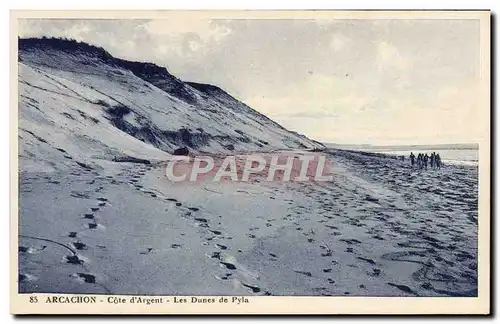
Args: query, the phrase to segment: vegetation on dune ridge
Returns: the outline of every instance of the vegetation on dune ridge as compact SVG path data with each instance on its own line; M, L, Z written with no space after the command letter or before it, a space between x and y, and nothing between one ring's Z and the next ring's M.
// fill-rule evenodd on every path
M166 68L153 63L132 61L116 58L103 48L73 39L53 37L33 37L31 38L18 38L19 50L29 52L33 50L56 50L66 52L71 54L80 53L89 57L96 58L109 65L130 71L131 73L171 95L191 105L202 107L205 103L203 96L206 95L212 99L220 102L222 106L228 107L258 117L257 123L267 122L277 128L288 132L321 147L325 147L322 143L312 140L301 134L291 131L234 97L223 89L215 85L184 81L171 74ZM124 131L152 144L159 144L152 133L162 133L160 138L175 138L175 142L179 142L190 147L194 147L208 143L211 134L192 134L188 131L182 129L174 132L163 132L146 127L138 128L128 124L122 118L131 111L129 107L115 106L111 107L105 102L101 100L95 103L105 107L114 125ZM249 140L245 135L236 139L247 144ZM297 140L294 140L299 148L308 148ZM224 142L224 146L229 145L229 150L234 149L234 145ZM263 147L258 142L256 146ZM200 99L197 92L202 94ZM197 140L192 140L193 135Z
M64 51L79 52L93 54L103 59L112 59L113 56L107 52L104 48L89 44L85 42L80 42L74 39L63 38L53 37L46 37L44 36L40 38L36 37L26 38L22 38L18 37L18 46L19 50L28 50L34 48L42 49L46 49L50 48Z

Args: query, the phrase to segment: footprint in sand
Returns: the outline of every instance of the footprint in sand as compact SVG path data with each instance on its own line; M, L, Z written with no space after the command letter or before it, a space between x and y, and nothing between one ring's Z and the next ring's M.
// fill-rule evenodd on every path
M295 273L296 271L296 273L304 275L308 277L312 277L312 273L310 272L301 271L297 270L294 270Z
M71 264L80 265L84 263L84 260L77 255L69 255L65 257L66 262Z
M96 276L90 274L82 273L75 273L77 274L72 274L71 277L73 277L84 282L85 283L96 283Z
M236 266L234 264L227 262L225 262L221 261L220 264L226 268L232 270L236 270Z
M221 250L227 250L228 248L228 247L222 244L215 244L215 248L216 247Z
M215 236L211 237L207 237L206 239L207 241L211 241L215 238L217 237Z
M405 285L400 285L392 283L387 283L387 284L396 288L406 293L414 295L414 296L418 296L418 294L412 290L412 289Z
M72 191L70 195L71 196L75 198L79 198L90 199L90 195L86 192L84 192Z
M195 221L202 223L208 223L208 220L204 218L194 218Z
M362 257L357 257L357 259L359 259L369 263L373 265L374 265L377 263L371 259Z
M38 278L30 274L24 273L19 273L18 276L18 282L33 281L37 280Z
M195 225L199 227L205 228L209 228L209 227L208 223L202 222L196 222Z
M221 252L212 252L212 253L207 255L208 257L220 260L221 258Z
M68 237L73 238L75 238L77 236L77 232L69 232Z
M362 242L356 239L342 239L338 240L346 243L349 245L356 244L361 244Z
M147 247L145 251L140 252L139 254L144 255L149 254L153 252L153 248L149 247Z
M326 250L326 252L321 253L322 258L323 257L327 257L332 256L332 251L325 245L320 245L319 247L324 250Z
M41 245L43 246L36 247L30 246L32 247L19 246L18 251L22 253L35 254L37 254L43 251L47 246L45 245Z
M75 249L80 250L85 250L87 249L87 245L79 241L75 241L77 242L73 242L72 245L73 245Z
M230 279L230 278L232 275L232 273L226 273L224 276L220 277L216 275L215 277L220 280L226 280Z
M257 293L261 291L261 289L259 287L246 284L242 282L242 286L243 286L250 289L253 293Z

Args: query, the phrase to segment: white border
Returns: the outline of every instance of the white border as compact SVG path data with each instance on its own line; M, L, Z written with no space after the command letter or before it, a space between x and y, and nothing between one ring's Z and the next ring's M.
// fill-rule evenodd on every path
M2 44L6 47L1 52L3 56L2 90L4 103L3 107L9 111L9 89L10 85L9 74L9 53L8 49L9 39L9 9L154 9L160 8L171 9L279 9L304 9L308 8L327 9L435 9L490 9L497 13L500 11L500 1L487 1L483 0L467 1L446 1L426 0L414 1L408 0L404 1L324 1L310 0L301 2L292 0L284 1L261 0L247 1L222 1L218 0L207 2L191 0L185 0L176 2L143 0L139 1L125 0L114 3L105 3L101 0L89 0L84 2L71 3L58 0L47 0L42 2L31 0L19 0L2 2L1 29ZM5 158L1 160L2 168L1 205L4 209L3 217L2 236L5 241L9 236L8 216L9 212L9 161ZM0 138L0 144L7 157L9 148L9 119L6 113L1 119L0 130L3 134ZM9 295L7 289L3 289L3 294L1 295L3 320L10 322L14 320L12 316L8 315L8 301ZM1 257L5 260L9 260L8 242L4 241ZM7 267L2 267L2 278L9 278ZM440 319L421 318L427 322L435 322ZM93 322L99 322L102 320L86 319ZM498 124L498 112L495 119L495 124ZM474 321L478 319L469 318L465 321ZM499 256L494 248L495 258ZM498 222L494 230L498 229ZM499 59L497 54L494 59ZM365 317L362 321L369 320ZM496 164L491 167L495 169Z

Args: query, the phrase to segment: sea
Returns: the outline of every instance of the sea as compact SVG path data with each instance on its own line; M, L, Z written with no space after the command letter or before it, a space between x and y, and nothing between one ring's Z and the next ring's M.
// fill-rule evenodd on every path
M433 145L427 146L376 146L362 145L349 147L348 145L336 146L336 148L346 149L389 154L389 155L404 156L408 159L411 152L416 156L421 153L430 155L433 152L440 155L442 162L447 164L478 166L479 153L478 146L469 144L461 145L452 144L448 146L444 145L434 146Z

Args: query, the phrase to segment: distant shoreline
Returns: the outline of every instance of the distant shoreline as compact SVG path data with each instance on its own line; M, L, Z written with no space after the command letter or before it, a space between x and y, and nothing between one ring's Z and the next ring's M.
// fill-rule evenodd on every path
M335 150L355 153L392 159L398 159L402 156L409 158L410 151L414 153L414 154L435 152L441 155L444 165L451 165L465 167L478 167L478 149L462 148L447 148L447 149L432 147L425 147L421 146L417 148L416 147L408 148L407 146L403 149L390 148L358 147L343 147L327 148L326 151Z
M480 146L476 143L445 144L414 145L381 145L359 144L345 144L323 143L327 148L343 149L352 150L388 151L411 150L430 150L434 149L449 150L478 150Z

